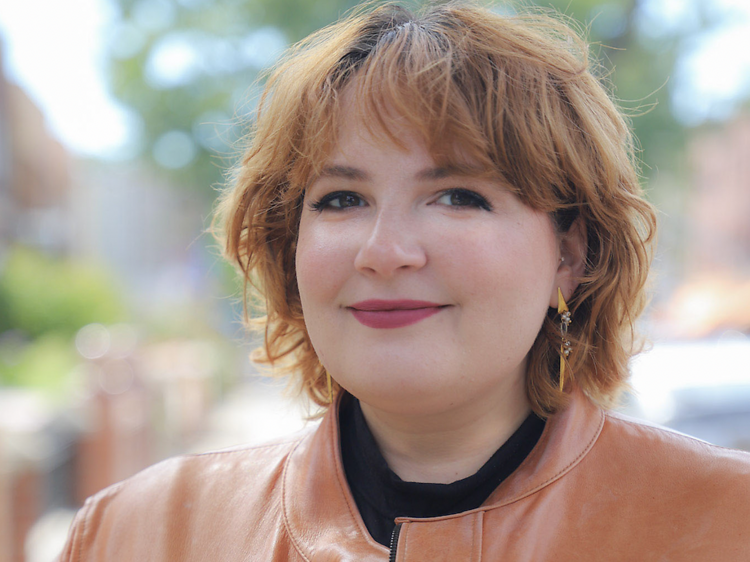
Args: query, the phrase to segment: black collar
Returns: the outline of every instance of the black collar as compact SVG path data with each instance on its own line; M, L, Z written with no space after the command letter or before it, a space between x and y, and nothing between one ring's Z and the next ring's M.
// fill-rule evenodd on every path
M396 517L427 518L455 514L479 507L490 495L525 459L537 443L545 427L545 421L531 413L516 431L474 475L449 484L405 482L389 468L378 447L367 425L358 400L349 395L342 398L339 417L342 458L347 481L358 508L368 530L376 541L387 546Z

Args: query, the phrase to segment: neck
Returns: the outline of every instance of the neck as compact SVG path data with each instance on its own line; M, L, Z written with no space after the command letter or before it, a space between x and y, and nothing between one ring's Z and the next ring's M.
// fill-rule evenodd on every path
M495 395L483 400L474 401L464 407L434 415L419 415L401 414L383 411L361 402L362 412L388 466L404 481L438 483L450 483L470 476L477 472L487 461L518 428L529 414L530 408L523 392L519 395L506 396L498 400Z

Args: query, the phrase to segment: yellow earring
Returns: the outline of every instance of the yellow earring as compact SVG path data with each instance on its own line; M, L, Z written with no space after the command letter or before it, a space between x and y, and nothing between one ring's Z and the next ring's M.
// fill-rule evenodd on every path
M560 390L562 391L564 386L565 366L567 358L570 354L571 350L571 343L567 337L568 329L571 322L571 314L562 294L561 290L558 286L558 312L561 316L560 324L561 330L560 366L559 385Z
M328 392L328 399L329 403L333 403L332 384L332 382L330 374L326 371L327 388Z

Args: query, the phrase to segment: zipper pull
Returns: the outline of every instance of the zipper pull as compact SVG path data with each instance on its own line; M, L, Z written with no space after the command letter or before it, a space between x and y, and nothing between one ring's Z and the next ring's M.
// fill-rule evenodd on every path
M400 532L402 523L397 523L394 528L391 536L389 562L395 562L396 558L398 542Z

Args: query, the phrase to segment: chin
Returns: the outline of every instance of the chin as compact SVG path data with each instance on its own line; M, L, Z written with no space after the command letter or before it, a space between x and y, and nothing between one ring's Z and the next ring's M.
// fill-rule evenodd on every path
M420 368L408 369L401 363L397 365L377 365L365 370L359 368L355 372L349 371L347 376L341 378L340 383L347 391L365 403L386 411L417 414L435 413L451 407L460 388L456 380L434 369L426 369L423 363Z

